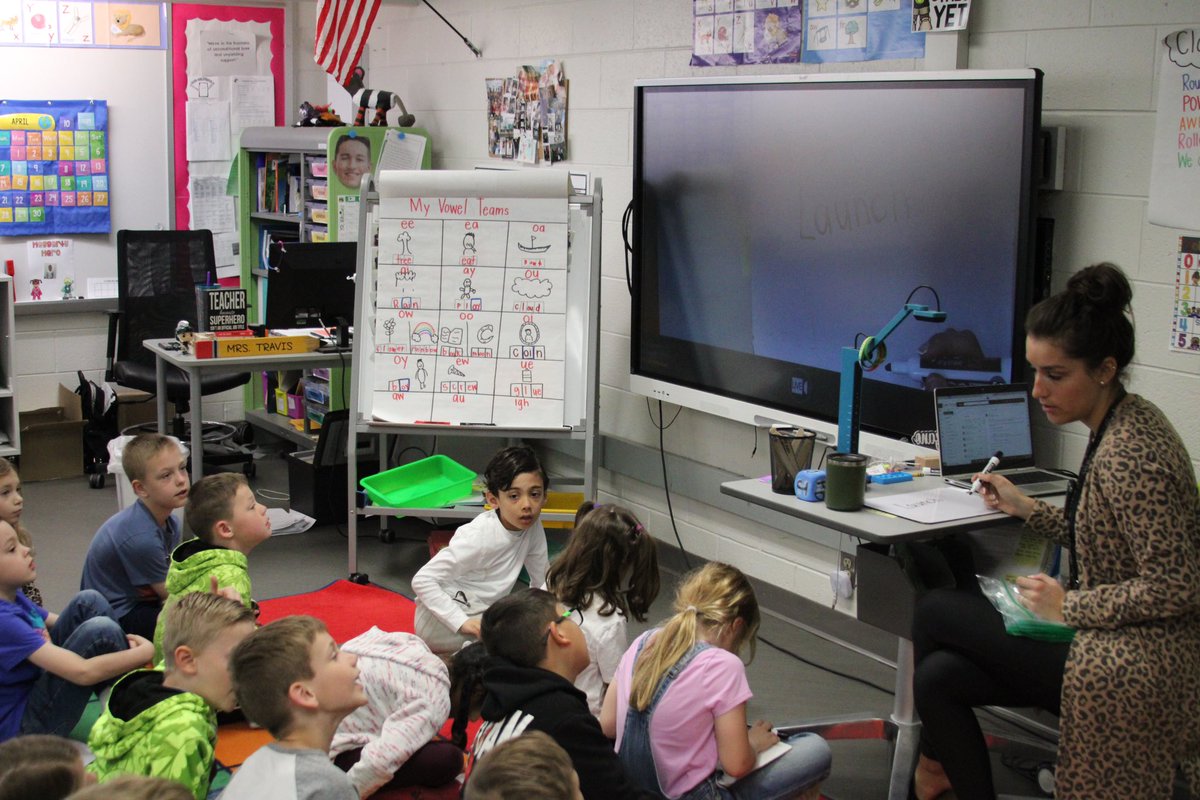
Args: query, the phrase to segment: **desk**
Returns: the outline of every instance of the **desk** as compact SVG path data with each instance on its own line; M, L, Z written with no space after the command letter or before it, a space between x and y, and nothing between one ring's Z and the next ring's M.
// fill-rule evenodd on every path
M323 353L314 351L304 353L228 358L198 359L193 355L165 349L160 345L175 339L151 339L143 342L143 346L156 355L156 386L157 424L159 432L166 433L168 428L166 372L168 364L188 374L190 394L190 408L189 421L191 433L190 447L192 454L201 454L192 458L192 482L199 481L203 476L203 441L201 403L202 399L200 378L203 373L253 372L260 370L283 370L330 366L346 366L350 357L348 353Z
M922 539L1011 523L1012 518L1000 513L935 524L925 524L911 521L869 508L854 512L840 512L827 509L823 502L809 503L789 495L774 493L769 484L755 478L724 483L720 487L722 493L875 543L888 544ZM844 739L880 738L894 741L894 752L889 783L888 800L906 800L918 752L919 722L916 718L912 694L914 664L911 640L900 636L896 661L895 696L891 717L887 720L850 717L816 720L808 724L795 726L789 730L805 730L823 734L839 727ZM918 478L914 482L886 485L871 484L867 490L873 495L900 494L941 485L941 478Z

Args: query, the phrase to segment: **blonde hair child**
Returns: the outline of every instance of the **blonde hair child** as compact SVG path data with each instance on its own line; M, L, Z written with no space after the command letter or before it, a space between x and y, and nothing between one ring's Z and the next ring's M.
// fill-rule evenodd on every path
M616 738L619 756L631 778L644 789L673 797L688 796L695 791L708 792L715 797L817 797L818 785L829 773L831 758L828 745L817 735L800 734L790 738L787 753L756 770L758 755L780 742L766 720L747 727L746 703L752 697L739 653L748 646L752 658L761 613L752 587L743 573L730 565L713 562L683 577L674 602L674 615L660 628L641 635L623 656L602 708L601 725L607 735ZM735 780L729 790L717 783L723 774Z
M8 522L15 529L19 543L33 550L33 543L29 533L22 524L20 519L23 508L22 488L17 470L8 459L0 458L0 521ZM33 580L21 587L25 596L36 605L44 607L44 601Z

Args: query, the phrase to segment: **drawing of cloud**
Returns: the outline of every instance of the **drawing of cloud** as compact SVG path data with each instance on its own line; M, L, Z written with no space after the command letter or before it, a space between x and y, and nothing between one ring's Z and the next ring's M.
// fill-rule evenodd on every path
M553 289L552 282L546 279L537 279L515 278L512 285L512 291L521 296L528 298L534 299L546 297L550 295Z
M1196 46L1197 42L1192 31L1182 30L1167 35L1163 41L1167 47L1170 60L1179 67L1185 67L1200 68L1200 54Z

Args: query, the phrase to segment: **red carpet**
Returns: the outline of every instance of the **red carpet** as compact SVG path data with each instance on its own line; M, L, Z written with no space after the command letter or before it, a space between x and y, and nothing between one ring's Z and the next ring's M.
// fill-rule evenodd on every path
M260 624L265 624L289 615L306 614L322 620L335 640L342 643L376 626L383 630L413 632L414 602L403 595L374 585L359 585L346 580L338 580L317 591L260 601ZM221 726L217 749L218 761L227 766L239 765L261 746L271 741L269 733L243 725ZM419 788L380 791L371 797L381 800L448 800L459 797L459 783L433 789ZM468 736L472 737L479 723L469 725ZM441 733L448 737L450 727L448 722Z
M371 584L361 585L345 580L338 580L317 591L287 596L260 602L260 623L265 624L288 615L307 614L323 621L336 641L344 642L376 626L385 631L413 632L414 602L403 595Z

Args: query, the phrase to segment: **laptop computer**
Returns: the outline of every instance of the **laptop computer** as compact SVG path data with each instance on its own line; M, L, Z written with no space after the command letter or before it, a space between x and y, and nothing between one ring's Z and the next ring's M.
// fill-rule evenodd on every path
M985 384L937 388L934 393L938 446L944 479L950 484L969 488L974 475L982 470L990 458L997 452L1003 453L995 473L1005 476L1029 496L1041 496L1067 493L1070 481L1064 476L1037 468L1034 460L1028 390L1024 384Z

